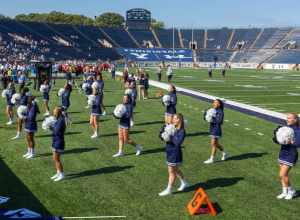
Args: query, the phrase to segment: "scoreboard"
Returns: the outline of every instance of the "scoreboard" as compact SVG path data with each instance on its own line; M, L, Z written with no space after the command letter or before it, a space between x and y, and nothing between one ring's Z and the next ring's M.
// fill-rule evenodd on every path
M139 8L134 8L136 9L131 9L126 12L126 25L128 28L129 29L144 30L148 30L150 28L151 20L151 12L145 9Z

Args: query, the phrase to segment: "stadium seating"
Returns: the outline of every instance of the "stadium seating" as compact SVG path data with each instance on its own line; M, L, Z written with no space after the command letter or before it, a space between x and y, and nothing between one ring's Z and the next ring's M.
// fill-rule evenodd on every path
M259 33L260 33L260 29L254 28L250 28L252 29L235 29L233 37L229 46L229 49L238 49L238 44L243 44L242 49L249 49L256 39Z
M137 46L126 31L127 30L115 28L101 28L117 45L118 46L128 48L136 48Z
M229 38L232 31L231 29L223 28L221 29L212 29L207 31L207 47L205 48L212 49L226 49Z
M155 31L158 38L162 45L162 47L167 48L173 48L173 29L162 29ZM174 29L174 48L181 48L180 42L179 41L178 30L176 29Z
M203 49L197 51L197 57L200 62L216 62L214 61L221 62L228 62L233 53L233 51L227 50L213 50Z
M204 30L194 29L195 30L189 29L181 29L180 31L182 35L183 40L184 48L190 48L189 42L190 43L193 39L197 44L197 48L203 48L204 46Z
M149 30L130 30L131 35L134 37L141 46L142 47L148 47L152 45L154 47L158 47L157 43L151 31ZM149 41L150 43L151 41L151 45L147 45Z
M237 63L260 63L267 60L268 59L275 55L275 54L279 51L275 49L271 49L267 50L265 49L255 50L255 49L253 50L241 51L237 52L232 60L232 62Z
M278 63L295 64L299 64L300 62L300 51L298 50L282 50L277 54L274 57L268 61L268 63Z
M276 44L280 42L287 34L290 30L290 28L268 28L264 29L262 34L255 44L253 48L269 49L274 48Z
M293 41L294 41L296 49L297 48L299 48L300 44L300 28L294 28L291 33L292 34L287 35L285 39L280 42L277 46L277 48L283 48L288 42ZM290 32L290 29L289 30Z

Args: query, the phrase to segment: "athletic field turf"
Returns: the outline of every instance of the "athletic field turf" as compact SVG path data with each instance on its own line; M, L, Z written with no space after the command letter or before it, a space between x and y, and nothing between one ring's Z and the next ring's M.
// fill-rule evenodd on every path
M224 98L244 103L261 107L279 112L286 112L288 111L299 112L300 106L300 72L296 71L278 71L266 70L262 71L250 70L227 70L225 78L221 77L221 70L213 70L213 77L209 79L208 74L206 69L182 69L176 70L175 68L174 73L175 73L173 81L176 85L186 88L188 88ZM151 70L151 78L156 80L156 76ZM163 76L165 79L165 71Z
M278 178L278 167L277 158L279 147L271 142L271 137L275 124L230 110L225 110L224 135L221 141L231 156L227 162L217 162L211 165L204 165L203 161L208 158L210 151L207 123L203 121L201 111L209 107L209 104L182 95L178 96L178 112L182 112L187 120L187 134L183 150L184 162L182 169L191 186L184 192L161 198L157 194L167 186L167 168L165 162L164 144L158 137L159 130L163 123L164 108L160 100L155 98L156 88L151 88L150 93L151 99L138 102L135 115L135 125L132 130L132 138L142 145L144 150L141 156L135 156L135 151L130 145L125 148L126 155L121 158L112 158L117 146L117 120L112 117L111 113L115 105L120 103L123 90L120 82L108 80L105 83L105 102L109 114L101 119L101 138L94 140L90 140L91 130L88 123L89 110L84 108L86 104L84 95L79 95L76 89L72 92L70 113L73 123L68 129L66 135L66 150L63 162L67 177L63 182L54 183L49 179L55 172L51 157L51 135L41 129L42 113L39 118L39 131L36 136L37 150L38 157L30 161L22 158L26 148L24 138L11 142L9 138L15 136L15 126L9 127L5 125L6 119L2 113L0 119L0 196L9 196L11 200L0 207L9 209L26 208L47 215L73 216L124 215L129 219L190 219L185 207L198 187L203 187L211 199L219 208L219 215L215 218L232 220L241 219L299 219L300 198L289 201L278 201L275 196L282 191ZM205 70L175 70L175 82L182 87L187 87L226 97L244 96L235 100L248 100L252 103L261 104L285 102L297 102L297 96L266 96L266 94L283 95L287 92L300 93L300 89L296 88L298 82L287 81L294 73L278 73L247 71L229 71L225 82L206 82L207 75ZM300 171L297 165L291 172L293 185L300 190ZM235 84L264 85L275 92L267 93L267 89L252 89L235 86ZM52 92L51 107L58 103L57 91L62 85L62 79ZM264 80L249 76L269 77L284 76L284 80ZM296 111L298 106L274 105L286 111ZM210 219L210 216L199 216L192 219ZM0 105L3 113L4 100L1 98ZM213 79L224 80L215 75Z

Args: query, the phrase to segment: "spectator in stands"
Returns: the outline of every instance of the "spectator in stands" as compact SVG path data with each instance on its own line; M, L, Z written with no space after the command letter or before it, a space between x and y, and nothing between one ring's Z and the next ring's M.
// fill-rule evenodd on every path
M110 66L112 79L115 80L116 68L115 62L114 64L113 62Z
M18 76L19 91L20 93L25 86L26 81L26 79L27 81L26 76L24 71L20 71L20 69L17 74Z
M169 63L167 67L167 72L166 72L168 83L171 83L172 78L173 74L173 70L171 65Z

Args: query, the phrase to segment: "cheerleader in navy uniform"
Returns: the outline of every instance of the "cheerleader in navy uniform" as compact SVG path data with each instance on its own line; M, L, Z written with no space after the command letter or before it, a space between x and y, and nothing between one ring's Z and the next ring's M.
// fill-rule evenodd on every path
M131 103L130 104L130 99L131 99L129 95L124 95L123 98L123 103L126 107L126 113L120 118L118 130L119 142L118 153L114 154L113 157L119 157L124 155L124 145L127 143L131 145L136 147L136 154L137 156L141 154L142 149L140 145L135 143L130 137L129 135L130 131L130 122L132 117L133 111L133 107Z
M144 99L148 99L148 95L149 83L149 75L147 72L145 75L145 95Z
M216 115L217 116L213 117L213 121L210 123L210 127L211 147L211 155L209 159L203 162L206 164L210 164L214 162L215 155L218 148L222 153L222 157L221 160L224 161L227 159L227 154L224 150L223 146L219 144L219 139L220 139L222 135L222 131L221 127L223 123L224 117L224 105L222 101L218 99L215 99L213 103L213 107L216 111Z
M34 135L37 131L38 127L37 128L37 123L36 118L38 113L39 114L40 112L38 106L35 100L35 97L31 96L29 99L28 104L28 109L27 114L25 120L25 128L24 130L26 133L27 151L27 152L23 157L27 159L31 159L34 158L35 154L35 144Z
M6 124L7 125L12 125L13 123L13 119L14 115L13 110L14 105L11 101L12 97L15 93L15 88L13 82L10 82L8 85L8 92L6 94L6 113L9 120Z
M283 199L289 200L296 196L296 191L292 188L291 183L289 177L289 172L294 165L296 165L298 159L298 155L297 148L300 147L300 136L299 119L297 114L291 113L287 115L287 126L293 129L294 131L294 140L292 140L290 144L285 145L281 145L281 149L279 153L279 174L282 186L282 193L276 197L279 199Z
M174 85L172 84L170 84L168 88L168 94L170 97L170 104L166 107L165 116L165 123L167 124L171 124L172 122L173 117L176 113L176 108L177 100L176 89Z
M56 119L57 120L52 128L51 128L53 133L52 136L52 145L53 159L55 166L56 170L56 174L55 175L50 178L55 181L55 182L64 179L64 175L63 168L61 161L61 155L64 151L65 147L65 142L64 138L66 126L65 118L63 114L63 108L59 107L56 107L53 112L53 114Z
M96 79L97 84L98 82L99 87L98 89L102 96L101 102L101 106L102 114L104 117L106 114L106 109L104 103L104 82L101 71L97 76Z
M49 81L47 80L45 80L43 84L43 86L40 86L43 88L42 93L44 104L45 112L44 116L49 116L50 113L48 112L50 111L49 108L49 94L50 90Z
M27 106L28 104L29 96L30 98L31 94L28 88L26 87L24 87L21 92L21 96L20 100L18 104L20 105L18 106ZM22 126L24 122L24 119L22 119L18 117L17 120L17 133L15 137L11 138L11 140L13 140L17 139L21 137Z
M93 139L98 137L99 119L99 118L102 113L101 105L102 103L102 94L100 90L94 89L93 90L93 94L95 97L95 99L91 107L90 124L92 128L93 132L93 135L90 137Z
M67 82L64 87L64 92L61 97L61 102L64 116L65 116L67 122L70 123L71 121L70 117L68 115L67 111L70 106L71 102L70 103L70 98L72 90L72 85Z
M137 92L136 85L136 81L134 77L134 76L131 75L128 80L128 88L131 89L130 100L129 100L132 106L132 114L130 122L130 126L133 127L134 125L134 119L133 115L134 109L136 106Z
M159 192L159 196L164 196L168 195L172 193L172 188L175 182L176 178L177 177L178 177L181 183L179 189L178 187L178 191L182 191L187 187L189 186L183 175L183 174L179 168L183 161L182 154L181 146L185 138L185 132L183 115L181 114L175 114L172 122L174 125L176 129L175 133L166 144L166 160L168 167L169 179L167 188L160 193Z
M139 83L138 88L138 99L141 100L141 95L144 101L145 97L145 75L143 70L140 70L139 73L138 79Z

